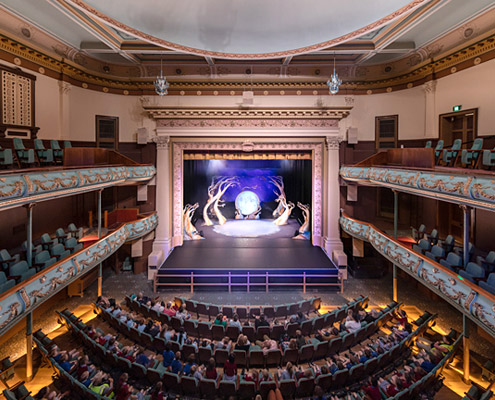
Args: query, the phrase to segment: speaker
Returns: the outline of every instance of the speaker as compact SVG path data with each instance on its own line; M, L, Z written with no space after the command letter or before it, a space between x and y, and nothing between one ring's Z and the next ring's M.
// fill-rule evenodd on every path
M142 128L138 128L137 133L137 143L140 144L147 144L148 140L148 133L147 128L143 127Z
M347 138L348 144L357 144L358 142L358 132L357 128L348 128L347 133Z
M254 92L252 91L243 91L242 95L243 105L252 105L254 102Z

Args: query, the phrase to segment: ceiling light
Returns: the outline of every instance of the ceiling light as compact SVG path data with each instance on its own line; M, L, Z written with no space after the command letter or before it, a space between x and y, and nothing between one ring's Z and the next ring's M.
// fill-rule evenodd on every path
M342 84L342 81L338 76L335 69L335 53L334 56L334 65L333 72L330 78L327 82L328 88L329 86L329 93L334 94L338 93L340 85Z
M154 82L155 91L158 95L162 96L168 94L169 83L167 82L166 77L163 76L162 65L162 59L161 61L160 72L160 76L157 76L156 80Z

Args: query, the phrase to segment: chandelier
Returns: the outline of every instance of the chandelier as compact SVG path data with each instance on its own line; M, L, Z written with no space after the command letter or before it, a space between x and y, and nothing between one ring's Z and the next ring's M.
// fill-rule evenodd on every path
M167 95L169 86L169 84L166 79L167 78L163 76L162 65L162 59L161 61L160 72L160 76L157 76L155 81L154 82L155 91L158 95L162 96Z
M330 78L327 82L328 88L329 86L329 93L334 94L338 93L340 85L342 84L342 81L338 76L335 69L335 54L334 57L334 61L333 72Z

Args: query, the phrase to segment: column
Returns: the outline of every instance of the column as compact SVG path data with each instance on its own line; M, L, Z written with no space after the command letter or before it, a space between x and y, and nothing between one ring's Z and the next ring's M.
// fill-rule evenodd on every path
M469 243L470 221L470 216L471 208L465 205L461 205L460 207L462 208L463 212L463 231L464 229L463 236L463 262L464 268L466 267L469 261Z
M425 95L425 111L424 134L425 138L438 138L439 133L438 130L438 117L436 111L435 97L437 81L435 80L431 80L422 85Z
M33 264L32 249L32 210L35 204L36 203L32 203L25 205L27 212L27 243L26 260L30 268Z
M470 351L469 347L470 343L469 336L469 320L467 316L463 313L463 379L466 384L471 384L470 379Z
M397 240L398 222L398 192L394 190L393 189L394 199L394 239ZM397 302L397 268L396 264L393 264L393 301Z
M102 219L101 200L103 188L97 191L97 220L98 226L97 230L98 234L98 239L100 239L102 235ZM101 262L98 266L98 287L97 294L98 296L102 296L102 264Z
M167 258L171 250L170 219L171 218L170 211L171 210L170 203L171 194L170 175L171 168L170 157L170 137L158 135L154 139L157 147L156 186L156 209L158 216L158 225L155 231L155 239L153 243L153 252L159 253L156 258L160 260L159 265Z
M340 214L340 197L339 174L339 138L336 136L326 136L327 160L327 169L326 202L327 207L326 222L326 232L324 240L324 248L330 258L332 257L332 252L335 250L343 250L343 245L340 238L339 220Z
M62 81L58 81L59 89L59 127L60 131L58 137L60 139L69 138L70 130L70 118L69 111L70 113L69 104L69 95L72 85L68 82Z
M32 328L32 314L30 311L26 316L26 379L29 383L33 376L33 358L32 351L33 347Z

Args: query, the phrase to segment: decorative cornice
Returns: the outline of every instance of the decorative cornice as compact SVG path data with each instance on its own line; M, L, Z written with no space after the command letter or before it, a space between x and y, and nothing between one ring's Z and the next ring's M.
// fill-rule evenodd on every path
M312 119L325 120L325 119L336 120L344 118L348 115L352 107L336 107L324 109L320 108L310 108L306 109L300 108L296 109L288 108L256 108L250 109L228 108L212 108L208 109L200 108L171 108L151 106L142 106L153 119L172 119L176 120L185 119L227 119L231 118L254 119L298 119L308 120Z
M0 34L0 59L16 64L23 68L49 76L55 79L63 79L74 85L80 86L87 89L116 94L131 95L154 95L153 83L151 78L122 78L96 73L63 58L51 56L4 35ZM435 78L440 78L495 58L495 34L485 38L464 48L458 48L450 54L440 58L429 58L407 73L385 79L371 80L346 79L342 86L339 94L345 95L354 94L370 94L387 92L409 88L420 85ZM177 77L170 79L169 95L232 95L241 96L247 84L239 81L233 82L217 80L213 81L181 81ZM256 95L294 95L327 95L328 91L324 80L313 79L305 81L261 82L250 82L251 86Z

